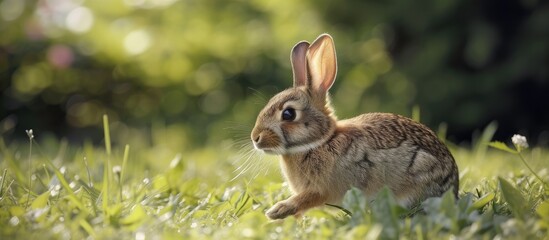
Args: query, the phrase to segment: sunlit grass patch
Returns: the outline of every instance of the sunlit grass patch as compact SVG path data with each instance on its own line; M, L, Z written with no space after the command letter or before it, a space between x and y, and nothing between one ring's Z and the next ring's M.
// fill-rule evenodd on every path
M219 239L226 238L252 238L267 239L308 238L429 239L448 238L452 236L464 238L515 238L542 239L547 237L549 222L549 192L543 181L549 180L547 149L534 148L522 150L523 156L539 179L527 169L516 155L490 148L489 143L495 129L487 129L471 148L450 146L459 166L461 174L460 200L455 200L450 194L428 200L415 209L406 209L397 205L389 191L383 191L372 201L367 201L358 190L349 190L340 206L327 206L311 210L299 219L291 217L281 221L269 221L264 215L265 210L291 194L281 177L276 158L253 156L246 160L248 156L236 153L241 149L212 146L199 149L180 151L153 144L148 147L134 147L123 143L113 144L106 140L104 146L93 146L87 142L81 146L51 139L39 142L29 136L30 142L5 142L0 138L1 163L0 196L0 235L2 239L26 239L36 236L47 238L133 238L138 239L163 238ZM105 121L105 136L113 135L108 130L108 121ZM248 171L239 171L238 167L246 167Z

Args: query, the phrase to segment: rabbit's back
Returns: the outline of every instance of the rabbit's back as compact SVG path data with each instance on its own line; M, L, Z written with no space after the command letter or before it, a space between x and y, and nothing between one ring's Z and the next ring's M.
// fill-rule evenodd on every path
M362 188L367 195L373 194L386 185L392 190L396 197L406 204L411 204L432 196L439 196L452 187L456 197L459 183L457 166L451 154L447 148L430 129L423 125L403 116L387 113L370 113L361 115L351 119L343 120L338 123L337 137L338 133L342 139L347 139L348 144L336 144L340 146L347 146L348 151L343 154L347 160L341 163L346 168L355 168L357 187Z

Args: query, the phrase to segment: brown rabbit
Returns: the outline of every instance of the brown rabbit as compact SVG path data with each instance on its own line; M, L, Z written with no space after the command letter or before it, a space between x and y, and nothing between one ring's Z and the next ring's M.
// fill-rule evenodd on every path
M293 73L294 86L279 93L272 98L258 116L251 137L255 148L269 154L282 155L281 169L293 193L291 197L278 203L268 210L266 214L270 219L281 219L291 215L299 215L308 209L328 203L338 203L352 186L361 189L367 197L373 197L382 187L387 186L401 205L408 206L418 203L427 198L440 196L451 188L457 198L459 182L457 166L451 154L447 148L430 129L423 125L403 116L387 113L368 113L349 119L338 121L330 104L328 92L335 79L337 68L335 48L331 35L323 34L311 44L305 41L300 42L292 49L291 58Z

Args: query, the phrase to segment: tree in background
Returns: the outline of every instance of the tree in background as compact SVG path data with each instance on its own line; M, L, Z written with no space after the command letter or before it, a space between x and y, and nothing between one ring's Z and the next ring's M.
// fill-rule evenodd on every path
M443 122L449 123L449 137L456 142L469 139L472 131L494 120L500 123L499 136L506 138L516 132L547 139L549 101L544 96L549 90L548 72L549 60L549 4L534 0L514 1L349 1L342 3L331 1L300 1L136 0L29 0L5 0L0 3L0 102L1 134L10 136L30 127L42 132L51 131L74 140L90 137L100 139L101 116L106 112L114 121L113 130L126 139L134 137L146 137L147 133L135 129L147 129L153 124L164 125L177 135L180 144L199 144L229 137L232 133L224 129L230 124L251 124L266 98L291 84L289 49L301 39L313 40L321 32L330 32L336 41L340 67L333 97L341 118L363 112L382 111L408 115L413 106L420 106L422 122L434 127Z

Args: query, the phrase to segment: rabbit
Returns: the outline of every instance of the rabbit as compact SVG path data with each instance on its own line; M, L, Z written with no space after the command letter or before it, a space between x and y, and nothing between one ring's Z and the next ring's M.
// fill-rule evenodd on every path
M360 189L370 199L385 185L390 189L400 205L410 207L421 202L427 198L440 196L450 189L457 199L459 183L458 169L453 157L448 149L429 128L406 117L389 113L369 113L345 120L338 120L331 105L328 92L335 80L337 69L335 46L332 37L327 34L322 34L312 44L302 41L296 44L291 51L291 59L293 74L293 87L285 90L272 97L258 115L251 137L254 148L268 154L281 155L280 167L293 195L287 199L277 203L266 212L266 216L271 219L282 219L292 215L299 217L308 209L326 204L339 204L346 192L353 187Z

